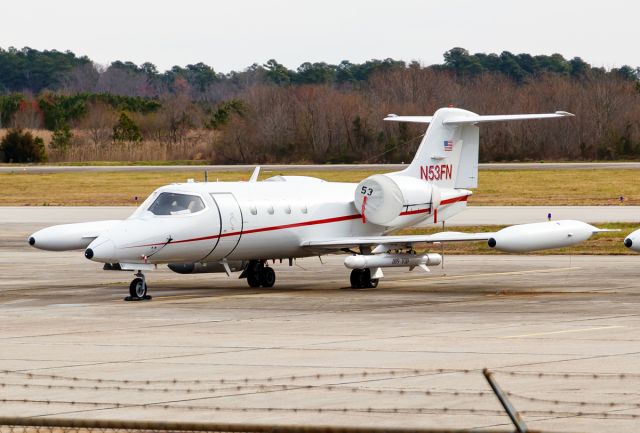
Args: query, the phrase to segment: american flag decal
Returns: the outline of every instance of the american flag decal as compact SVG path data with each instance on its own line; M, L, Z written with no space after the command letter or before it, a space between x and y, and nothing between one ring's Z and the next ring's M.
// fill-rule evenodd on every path
M453 140L445 140L444 143L444 151L452 151L453 149Z

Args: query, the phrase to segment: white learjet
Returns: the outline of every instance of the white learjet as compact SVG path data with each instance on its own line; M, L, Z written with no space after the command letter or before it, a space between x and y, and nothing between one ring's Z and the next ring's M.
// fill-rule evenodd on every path
M28 238L30 245L45 250L85 249L85 258L105 264L103 269L135 271L135 277L130 285L130 299L149 299L144 271L155 269L158 264L168 264L173 271L184 274L240 271L251 287L273 287L276 273L268 264L269 259L287 259L291 266L295 258L343 252L352 254L343 263L351 270L350 285L355 288L376 288L384 267L426 268L441 263L441 255L433 253L416 254L416 245L438 242L488 241L489 247L508 252L524 252L575 245L601 230L583 222L568 220L511 226L494 233L472 233L442 232L430 235L391 235L396 230L412 226L433 224L450 218L465 209L471 188L477 187L479 138L479 124L487 122L572 117L568 112L516 115L482 115L456 108L441 108L432 116L387 116L386 121L430 123L412 163L403 171L369 176L358 184L330 182L303 176L277 176L258 182L259 166L248 182L192 182L163 186L152 193L128 219L120 221L102 221L54 226L38 231Z

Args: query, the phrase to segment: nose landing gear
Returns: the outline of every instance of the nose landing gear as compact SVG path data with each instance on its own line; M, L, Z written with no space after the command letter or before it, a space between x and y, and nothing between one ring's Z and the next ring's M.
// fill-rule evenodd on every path
M142 272L138 271L135 275L135 277L130 284L129 289L129 296L124 299L126 301L133 301L150 300L153 298L147 294L147 286L145 277Z

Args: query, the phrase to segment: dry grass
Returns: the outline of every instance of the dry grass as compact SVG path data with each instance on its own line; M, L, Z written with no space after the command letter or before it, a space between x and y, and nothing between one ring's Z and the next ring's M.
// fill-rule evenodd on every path
M470 201L470 205L601 205L618 204L619 195L625 196L625 204L640 205L640 173L634 170L519 170L515 171L481 171L480 184ZM203 179L203 173L196 171L174 172L118 172L35 174L20 173L0 174L0 205L125 205L134 203L133 196L145 197L158 186L174 182L183 182L189 178ZM310 175L333 181L357 182L372 174L372 171L310 171L286 172L287 175ZM248 180L251 172L210 173L210 181ZM280 173L274 172L263 172L261 179Z
M625 196L625 204L640 205L640 172L636 170L618 170L595 169L591 170L527 170L481 171L479 177L479 187L472 201L473 205L602 205L618 204L619 196Z

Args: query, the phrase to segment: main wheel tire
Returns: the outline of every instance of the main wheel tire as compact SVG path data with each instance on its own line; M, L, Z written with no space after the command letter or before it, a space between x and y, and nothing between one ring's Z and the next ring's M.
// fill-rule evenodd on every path
M354 269L351 271L350 278L350 283L352 288L357 288L355 289L361 288L360 283L360 275L362 270L358 269Z
M371 277L370 269L362 269L359 278L359 286L362 288L369 288L370 280L371 280L370 275Z
M269 288L274 286L276 278L275 271L270 267L264 267L260 269L259 274L260 285L265 288Z
M359 282L360 288L376 288L378 284L378 279L372 279L371 276L371 270L367 268L368 269L362 269L361 272Z
M131 298L144 298L147 293L147 287L146 283L143 278L138 277L133 279L130 285L129 290Z
M247 276L247 280L248 284L251 288L255 288L260 287L261 283L259 277L258 272L250 272Z

